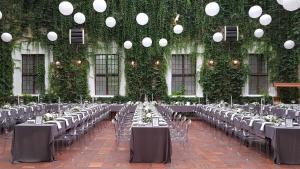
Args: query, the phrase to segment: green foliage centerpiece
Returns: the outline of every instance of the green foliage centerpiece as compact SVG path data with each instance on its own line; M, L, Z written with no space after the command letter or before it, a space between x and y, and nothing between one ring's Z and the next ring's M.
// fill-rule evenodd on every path
M152 121L152 116L151 109L147 106L143 105L143 119L142 119L144 123L151 123Z

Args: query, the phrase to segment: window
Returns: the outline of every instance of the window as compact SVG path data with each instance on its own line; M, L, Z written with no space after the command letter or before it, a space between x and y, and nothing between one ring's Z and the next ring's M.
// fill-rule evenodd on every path
M249 56L250 75L249 78L249 94L262 94L262 92L264 92L268 91L268 75L267 62L265 58L263 55L253 54Z
M98 95L118 95L119 93L119 59L118 55L112 54L102 54L96 56L96 60L95 71L96 72L95 77L95 94Z
M38 54L25 54L23 55L22 56L22 93L25 94L39 94L42 89L44 89L45 85L46 84L39 84L38 79L39 70L42 69L43 69L43 73L45 68L44 63L44 55Z
M182 95L195 95L196 93L195 87L196 85L196 75L195 77L196 71L196 66L195 61L190 55L184 54L175 54L177 55L172 55L172 93L179 93Z

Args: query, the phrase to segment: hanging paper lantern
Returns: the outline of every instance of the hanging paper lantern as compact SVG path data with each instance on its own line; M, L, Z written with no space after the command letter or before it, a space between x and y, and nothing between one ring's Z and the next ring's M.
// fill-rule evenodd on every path
M208 3L205 8L205 13L209 16L215 16L219 13L220 9L219 4L215 2L210 2L212 3Z
M152 45L152 39L148 37L146 37L142 40L142 44L143 46L148 48L149 47Z
M270 24L272 20L272 17L270 15L266 14L265 14L261 16L259 20L260 24L265 26Z
M74 15L74 19L75 23L79 24L83 24L85 22L86 18L84 14L79 12Z
M281 5L283 5L283 0L277 0L277 3Z
M175 25L173 29L174 33L177 34L181 34L183 31L183 26L181 25Z
M0 10L0 21L2 18L2 12Z
M72 14L74 9L72 4L71 3L67 1L64 1L59 4L59 9L60 13L66 16L70 15Z
M290 49L294 48L295 44L295 42L291 40L287 40L284 44L284 46L286 49Z
M218 32L213 35L213 40L216 42L221 42L223 40L223 36L222 33Z
M96 12L100 12L101 13L105 11L107 7L107 2L106 4L105 0L94 0L93 5L93 7Z
M56 41L58 37L57 34L57 33L51 31L51 33L50 31L47 35L47 38L51 41Z
M125 41L124 44L124 48L127 49L131 49L132 47L132 42L130 41Z
M2 33L1 37L2 41L7 42L11 42L12 38L12 35L10 33L4 32L6 33Z
M136 17L136 20L139 25L143 25L142 26L147 24L149 20L149 18L147 14L143 13L139 13Z
M108 17L105 22L107 27L111 28L115 27L116 23L116 22L115 18L111 17Z
M258 38L259 38L263 37L264 33L264 30L262 29L256 29L254 33L254 36Z
M159 44L162 48L163 47L167 46L168 42L167 39L163 38L159 40Z
M282 1L283 7L284 9L288 11L294 11L298 9L299 7L300 9L300 0L284 0Z
M261 16L262 12L262 8L260 6L256 5L254 6L253 6L249 9L248 13L251 18L257 18Z

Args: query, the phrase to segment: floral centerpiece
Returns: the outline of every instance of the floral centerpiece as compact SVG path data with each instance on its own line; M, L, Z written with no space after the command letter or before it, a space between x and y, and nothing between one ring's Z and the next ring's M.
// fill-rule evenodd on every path
M143 119L142 119L144 123L148 123L152 122L152 115L151 110L148 106L144 106L143 108L144 116L143 114Z
M264 116L264 120L267 122L270 122L277 123L281 120L276 116L272 115L266 115L268 116Z
M43 121L46 122L54 119L54 115L50 113L47 113L43 115Z
M3 106L3 109L10 109L12 107L8 104L7 104Z

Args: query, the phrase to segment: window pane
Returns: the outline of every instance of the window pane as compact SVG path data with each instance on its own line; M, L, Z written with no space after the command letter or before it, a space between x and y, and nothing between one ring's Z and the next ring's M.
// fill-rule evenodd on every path
M195 89L195 77L185 77L185 95L194 95L196 94Z
M96 76L96 85L95 83L96 87L96 95L106 95L106 77L98 76Z
M257 87L257 82L258 84L257 80L257 76L250 76L249 79L249 94L258 94Z
M110 77L108 77L108 84L109 88L108 93L110 95L118 95L118 86L119 82L118 79L119 81L118 77L112 76Z
M177 92L181 91L181 90L183 86L182 87L183 83L182 85L183 79L182 77L172 77L172 92Z
M172 74L181 74L183 73L183 69L182 56L180 55L173 55L172 58Z
M23 94L34 94L33 86L34 78L33 76L23 76L22 79L22 90Z

